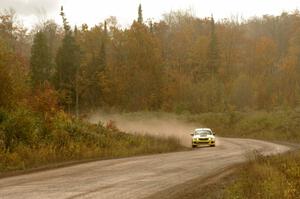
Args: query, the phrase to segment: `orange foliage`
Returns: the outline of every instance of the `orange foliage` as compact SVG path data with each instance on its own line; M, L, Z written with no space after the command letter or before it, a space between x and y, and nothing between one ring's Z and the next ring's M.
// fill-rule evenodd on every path
M52 88L52 86L48 83L44 83L46 84L42 86L33 91L33 96L29 102L28 102L30 106L31 106L33 110L38 112L42 112L46 118L56 113L60 108L58 102L58 92Z

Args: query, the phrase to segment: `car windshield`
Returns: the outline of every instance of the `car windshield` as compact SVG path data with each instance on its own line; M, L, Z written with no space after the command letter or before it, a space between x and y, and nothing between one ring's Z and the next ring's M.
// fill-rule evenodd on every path
M212 133L210 131L206 130L198 130L196 131L195 131L194 135L198 135L203 136L211 135Z

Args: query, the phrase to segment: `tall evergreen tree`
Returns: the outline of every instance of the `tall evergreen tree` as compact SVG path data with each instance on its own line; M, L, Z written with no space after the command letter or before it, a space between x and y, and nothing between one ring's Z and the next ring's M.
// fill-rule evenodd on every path
M93 101L96 102L95 105L99 105L100 104L104 101L103 98L104 97L103 90L103 85L106 78L106 76L105 72L107 64L106 53L108 35L107 34L107 23L105 20L104 24L104 28L101 37L101 43L100 48L96 57L96 62L95 64L93 73L91 75L92 85L91 87L93 91Z
M47 39L44 33L40 31L34 35L34 40L31 51L31 57L30 61L31 67L31 77L32 83L34 87L39 86L40 86L46 81L50 81L51 77L52 69L51 65L52 66L50 57L50 53L49 48L47 44Z
M64 37L62 41L62 45L59 49L57 53L56 61L57 67L56 73L57 83L57 87L65 97L63 103L68 105L69 110L76 100L75 101L76 96L77 80L77 75L80 63L80 51L79 47L76 43L75 39L71 30L70 26L69 26L62 7L61 10L61 15L63 20L65 33Z
M153 29L153 24L152 20L150 20L149 25L149 29L150 33L153 33L154 27Z
M212 14L211 19L211 27L210 42L208 54L208 67L211 74L213 76L217 74L219 65L219 54L218 45L217 36L215 30L215 22Z
M207 110L210 111L216 111L221 109L223 105L222 94L223 89L222 82L219 81L218 74L219 64L220 62L217 37L215 30L215 22L213 16L211 16L211 25L210 40L208 52L208 69L210 73L210 80L208 83L208 88L207 92L212 92L208 95L208 99Z
M70 32L71 30L71 29L68 22L66 16L65 18L65 14L63 10L63 6L61 6L61 10L60 15L62 17L63 23L64 28L65 32Z
M142 24L143 23L143 19L142 8L141 4L139 4L138 11L138 23Z
M104 28L103 32L101 45L98 57L97 58L97 68L99 70L95 72L103 72L106 66L106 50L107 34L107 24L105 20L104 24Z

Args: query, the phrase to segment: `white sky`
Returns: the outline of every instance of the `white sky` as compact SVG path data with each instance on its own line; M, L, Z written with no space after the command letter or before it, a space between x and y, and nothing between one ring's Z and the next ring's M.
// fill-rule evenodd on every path
M215 18L219 19L238 15L244 18L255 16L260 16L266 14L278 15L283 11L293 11L296 9L300 8L300 0L216 0L0 0L0 10L12 8L16 11L25 26L29 27L42 19L49 18L61 23L61 20L59 14L61 4L64 6L65 14L72 25L86 23L91 26L97 24L110 16L116 16L119 23L123 26L127 26L131 24L133 20L137 18L137 8L139 3L142 3L144 20L150 19L159 20L163 14L172 10L184 9L191 9L196 16L201 17L205 17L210 16L212 12Z

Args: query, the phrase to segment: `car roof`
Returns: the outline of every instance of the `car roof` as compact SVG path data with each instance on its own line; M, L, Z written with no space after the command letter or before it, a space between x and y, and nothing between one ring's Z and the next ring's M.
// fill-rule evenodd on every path
M198 128L194 130L197 131L202 131L200 130L205 131L213 131L209 128Z

